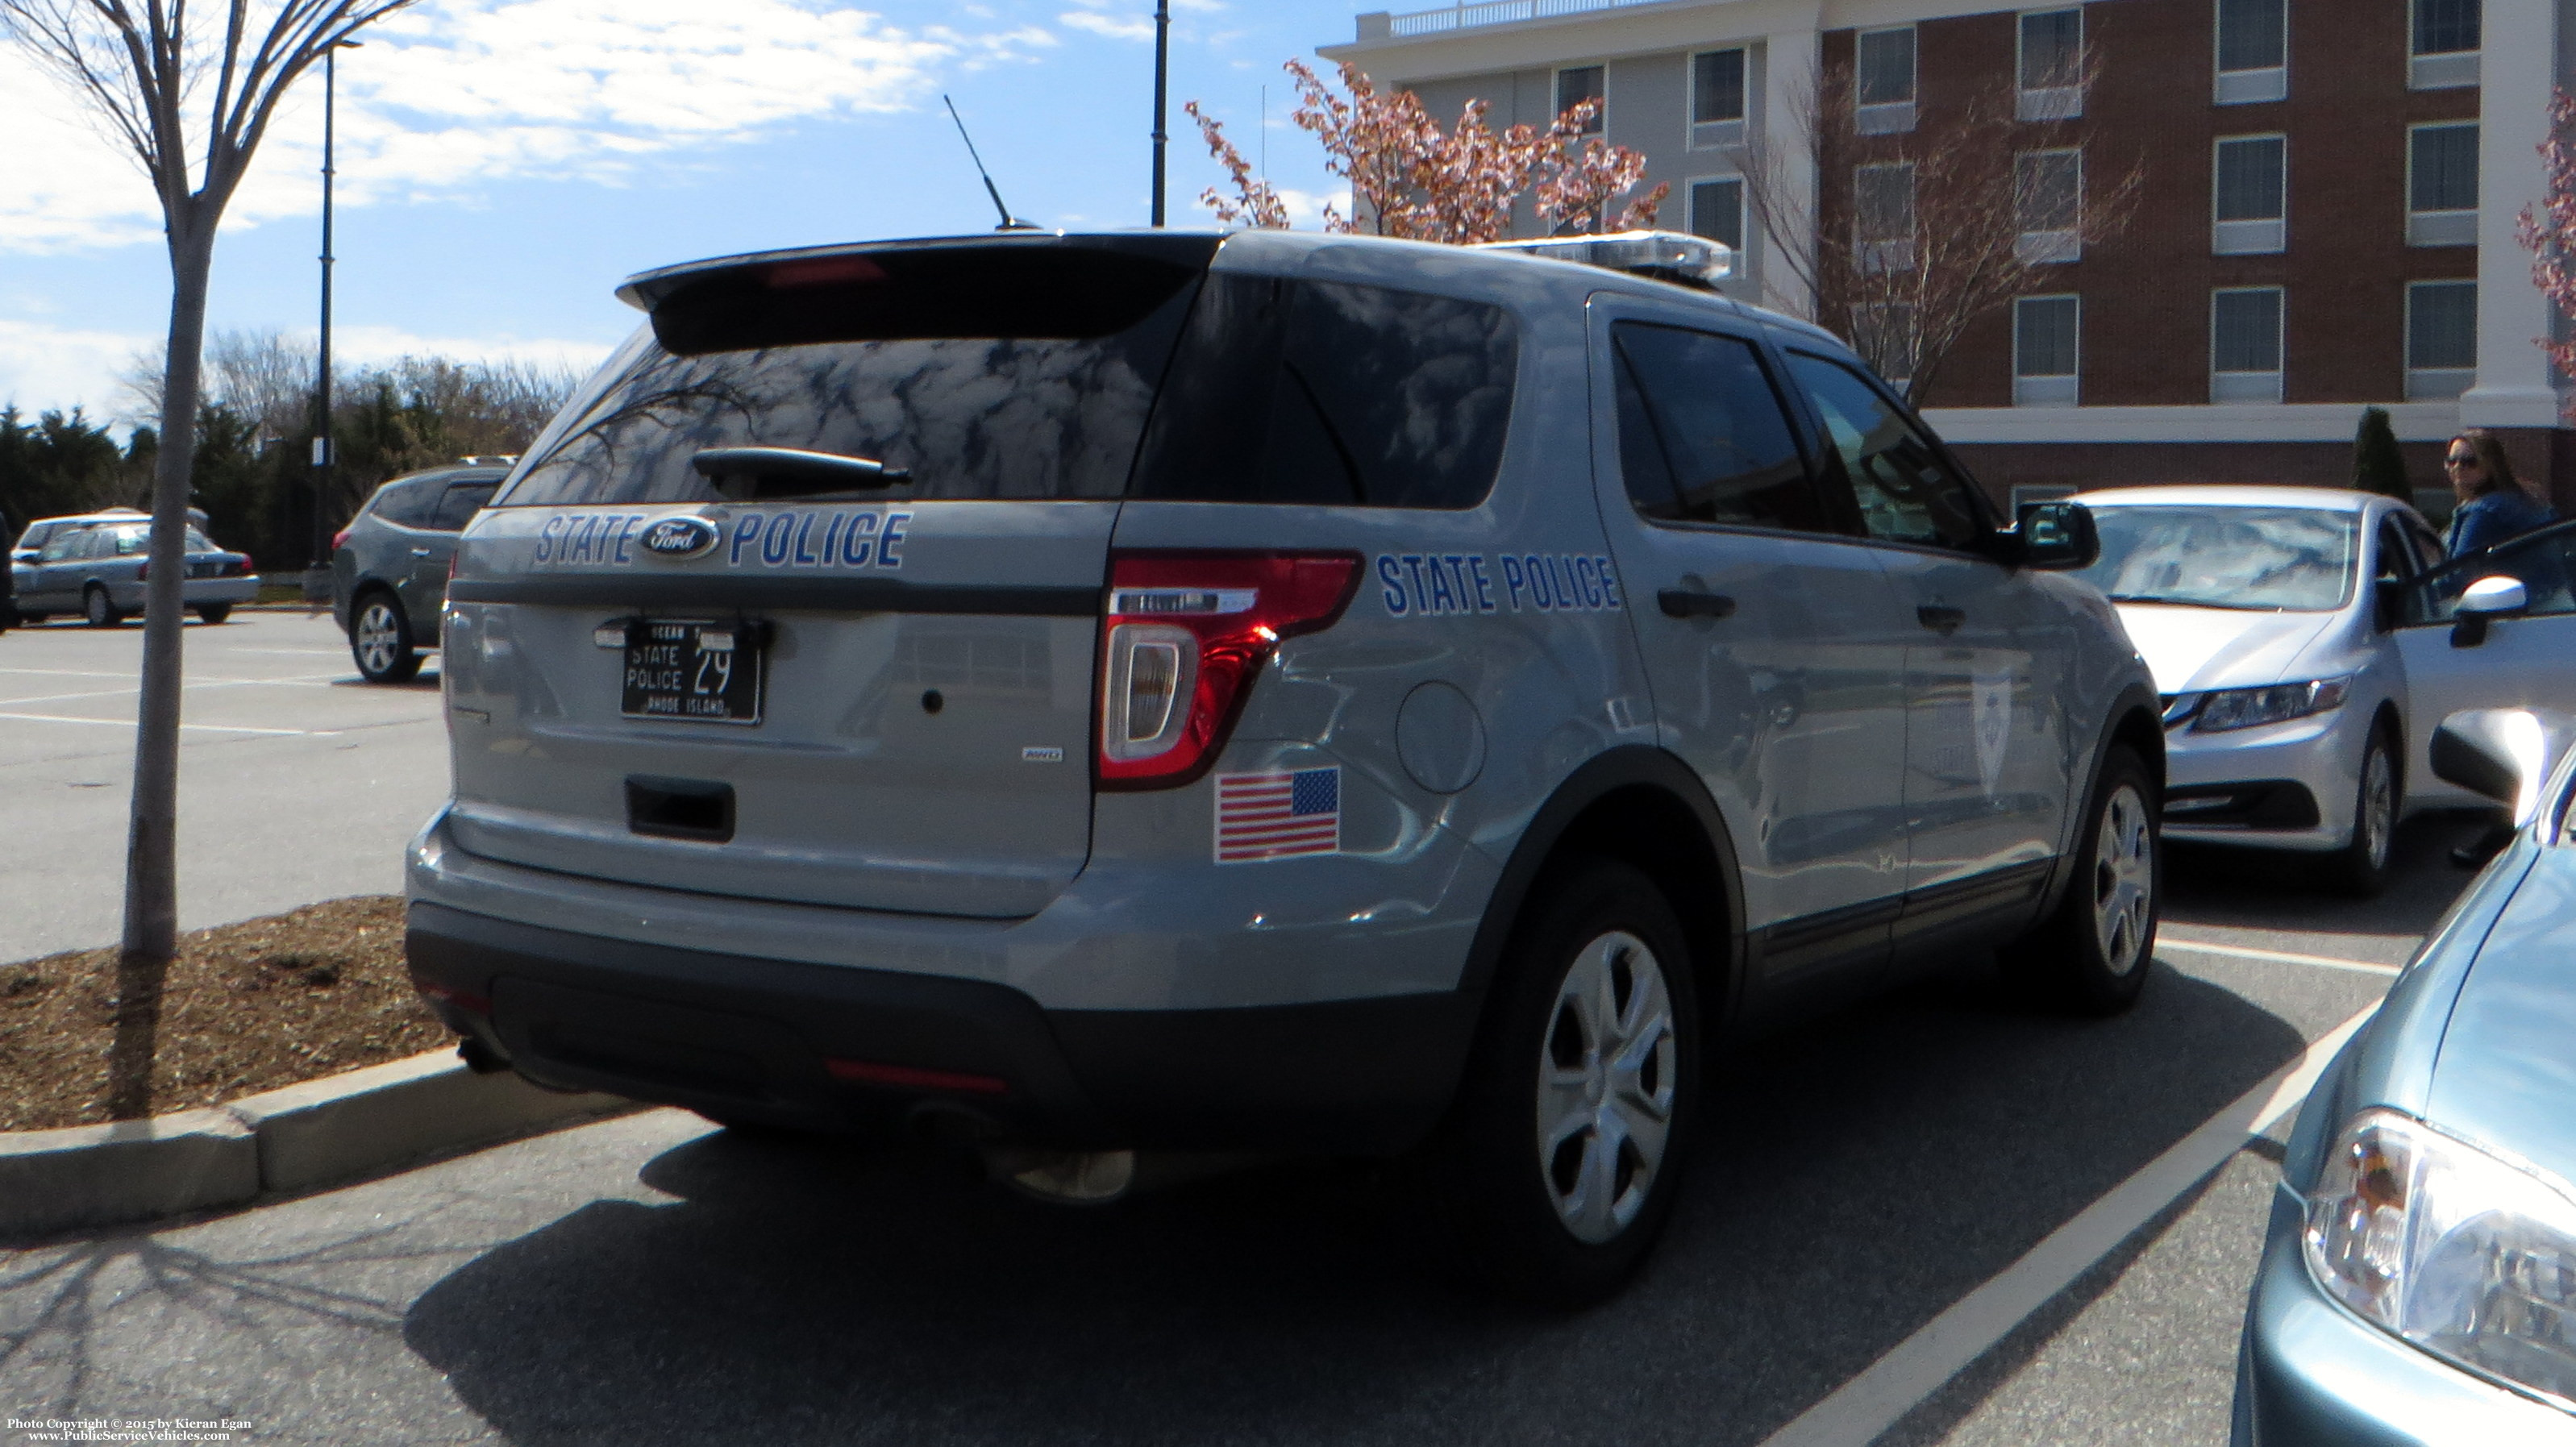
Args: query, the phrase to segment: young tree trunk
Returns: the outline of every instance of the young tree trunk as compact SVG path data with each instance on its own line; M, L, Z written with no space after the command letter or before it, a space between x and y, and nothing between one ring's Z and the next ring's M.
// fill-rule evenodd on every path
M135 1119L150 1114L156 1038L166 978L176 944L175 834L182 663L183 588L190 487L213 226L182 225L173 215L169 235L173 288L146 582L145 630L131 803L123 933L117 967L116 1009L107 1101L113 1119Z

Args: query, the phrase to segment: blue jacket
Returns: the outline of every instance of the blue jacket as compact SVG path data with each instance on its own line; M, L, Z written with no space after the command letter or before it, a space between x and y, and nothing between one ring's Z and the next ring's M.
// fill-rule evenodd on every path
M2557 520L2554 509L2533 500L2518 486L2503 485L2462 505L2453 516L2446 544L2446 556L2457 558L2509 540Z

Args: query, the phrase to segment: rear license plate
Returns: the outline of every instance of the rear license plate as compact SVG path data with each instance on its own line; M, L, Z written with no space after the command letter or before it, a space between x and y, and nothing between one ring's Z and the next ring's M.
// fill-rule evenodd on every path
M751 631L730 623L686 620L647 619L630 624L625 645L621 713L630 718L755 725L762 719L763 653Z

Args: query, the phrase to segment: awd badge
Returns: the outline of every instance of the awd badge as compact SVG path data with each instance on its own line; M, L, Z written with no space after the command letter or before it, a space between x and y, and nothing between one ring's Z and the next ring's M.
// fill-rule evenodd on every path
M677 561L695 558L714 550L721 538L721 530L706 519L690 514L657 519L642 532L640 542L648 554Z

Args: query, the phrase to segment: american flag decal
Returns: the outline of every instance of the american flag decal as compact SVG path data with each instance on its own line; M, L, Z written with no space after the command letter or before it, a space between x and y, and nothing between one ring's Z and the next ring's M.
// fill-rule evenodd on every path
M1243 863L1305 855L1338 853L1339 843L1339 770L1337 766L1302 770L1218 775L1214 850L1217 863Z

